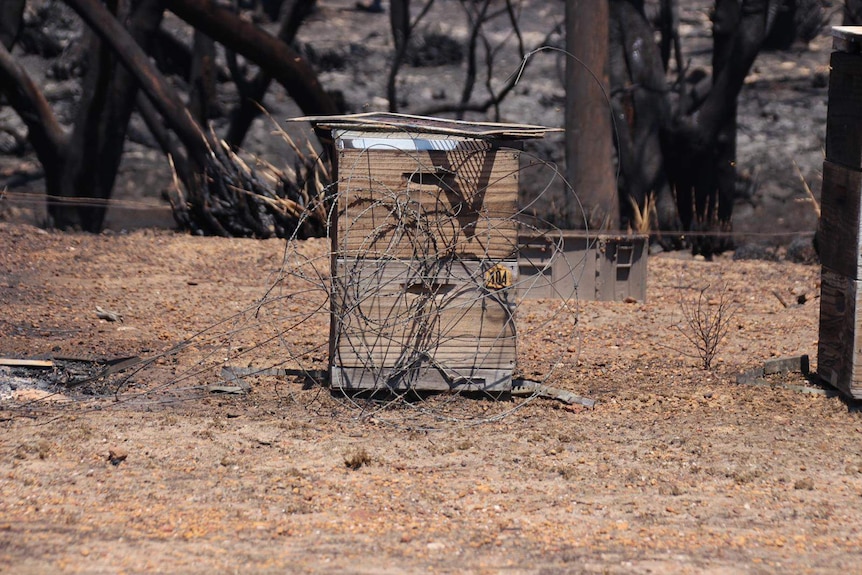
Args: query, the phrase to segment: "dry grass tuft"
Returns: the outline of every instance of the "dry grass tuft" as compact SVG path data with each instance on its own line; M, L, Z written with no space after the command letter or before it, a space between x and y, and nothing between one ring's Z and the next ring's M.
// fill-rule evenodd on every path
M359 448L353 451L352 451L344 456L344 460L345 466L352 470L356 470L360 468L364 465L370 464L372 460L370 456L364 448Z
M657 220L657 215L655 203L655 193L650 193L646 198L642 210L635 200L630 198L634 213L634 226L630 227L630 231L639 234L648 235L651 230L653 222Z

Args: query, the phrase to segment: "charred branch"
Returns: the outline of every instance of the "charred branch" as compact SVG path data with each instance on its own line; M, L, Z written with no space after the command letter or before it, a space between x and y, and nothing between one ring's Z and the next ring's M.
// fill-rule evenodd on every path
M433 5L434 0L428 0L412 23L410 19L409 0L391 0L390 5L390 26L394 44L394 53L387 80L387 96L389 103L389 111L397 112L399 108L396 83L398 73L405 60L411 36L415 28L427 14Z
M12 48L19 34L23 21L23 16L26 0L4 0L0 5L0 44L8 50Z
M3 44L0 44L0 90L28 128L28 137L46 173L46 187L49 195L57 193L59 177L66 154L69 139L68 135L59 124L44 96L23 67L15 60Z
M313 70L297 52L283 42L210 0L176 0L170 4L169 9L192 26L221 43L227 48L240 54L266 71L281 84L303 112L309 115L325 115L339 113L332 99L322 87Z
M236 58L234 52L228 52L228 62L233 62L231 68L240 96L240 102L230 114L230 125L225 140L235 151L241 145L252 123L260 115L260 107L263 103L264 97L273 79L271 75L261 68L252 80L246 80L242 75L236 64ZM312 13L317 0L295 0L289 10L285 10L285 15L277 36L279 40L288 45L292 43L303 21Z
M297 202L277 191L273 181L265 181L222 145L214 135L205 132L186 109L178 95L157 69L153 66L138 43L97 0L67 0L70 4L93 29L139 83L157 112L179 139L186 150L186 154L179 154L168 136L159 128L152 112L143 107L144 115L161 145L170 152L183 185L176 187L173 203L176 211L175 217L180 224L197 233L223 235L266 237L295 230L301 218L283 206L288 205L297 206ZM248 43L258 41L278 49L286 47L276 40L252 27L256 32L246 34L245 40L230 40L257 57L269 52L249 49ZM237 20L219 20L226 12L220 11L213 20L211 15L201 15L191 11L192 19L199 16L215 35L230 34L220 27ZM294 70L297 64L292 60L284 66L270 63L271 67L280 70L282 81L287 78L285 70ZM313 92L306 83L303 88L307 98ZM324 103L315 103L315 110L320 110Z
M728 50L727 61L733 63L724 67L715 75L712 89L697 112L677 117L671 130L674 137L685 141L688 149L697 154L708 150L715 140L721 127L732 113L739 93L764 40L769 31L770 17L775 6L781 0L746 0L742 3L738 24Z
M147 51L155 60L157 68L166 76L176 76L186 81L192 76L192 48L167 30L161 28L155 32L156 41L152 42ZM215 71L217 82L225 82L231 80L231 73L222 66L216 66Z
M509 75L506 80L496 91L486 82L489 94L484 100L467 102L468 103L451 102L425 108L415 113L429 116L454 113L460 116L467 112L486 113L490 110L499 106L517 85L529 65L528 52L520 46L522 65L518 74ZM552 37L560 33L562 24L554 27L537 45L531 52L540 51L541 47L549 44ZM493 57L488 57L486 61L486 73L490 75L493 70Z
M125 67L133 74L162 116L166 119L188 150L192 159L202 165L207 153L207 136L192 119L180 98L159 71L154 68L146 54L121 24L96 0L65 0L116 54Z
M92 37L92 42L82 98L62 176L60 198L78 198L87 197L105 200L111 196L122 155L129 120L134 109L138 83L132 75L118 63L111 46ZM122 4L116 17L129 23L129 29L121 28L136 46L146 46L161 23L162 11L160 0L141 0ZM91 232L101 232L107 209L105 202L96 202L91 207L59 199L49 203L49 213L54 225L62 229L78 228Z
M490 0L485 0L478 5L474 15L469 6L465 5L466 12L471 23L471 28L468 43L467 68L464 86L461 94L460 105L465 106L471 99L477 75L478 64L477 63L477 46L482 27L485 21L490 4Z
M215 43L207 36L196 30L194 34L192 67L190 77L190 89L188 99L190 112L199 124L205 125L208 120L219 115L216 94L217 77L215 60L216 56Z

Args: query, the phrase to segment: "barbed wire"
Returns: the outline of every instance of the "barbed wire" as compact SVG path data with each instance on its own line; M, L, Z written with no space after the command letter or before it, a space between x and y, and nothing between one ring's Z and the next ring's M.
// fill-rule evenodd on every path
M213 392L246 392L248 380L256 382L249 401L264 401L260 391L270 382L270 401L301 400L287 388L290 379L318 391L301 395L309 409L416 429L475 424L501 419L530 403L536 394L513 400L508 392L521 378L548 385L579 353L577 286L584 262L566 260L564 232L530 214L536 196L520 202L529 208L516 209L519 187L510 185L506 192L511 209L505 214L494 203L499 181L516 180L521 168L517 162L488 180L476 176L489 154L527 154L486 147L446 153L460 163L431 183L421 178L439 172L420 152L389 150L400 167L398 185L368 177L368 152L357 152L354 165L341 163L339 181L326 189L321 201L330 214L326 240L333 247L323 252L295 236L285 241L281 265L258 296L238 311L116 374L99 370L70 384L49 376L42 386L51 394L16 406L20 414L46 408L52 397L73 398L72 402L51 404L51 411L70 409L150 408L199 401ZM544 246L539 260L518 253L518 234L527 234ZM554 165L530 157L531 166L542 165L549 182L562 177ZM534 303L529 292L540 284L549 299ZM308 205L305 218L321 206ZM540 193L549 193L553 186L547 183Z
M17 415L50 408L51 414L66 409L148 409L199 401L213 393L230 393L253 403L297 401L327 417L359 418L410 429L429 429L457 425L475 425L508 417L536 399L537 391L514 400L509 393L524 380L544 386L572 384L565 377L581 352L577 298L588 251L571 250L568 233L535 215L541 202L579 201L555 165L530 154L482 142L469 145L456 141L451 149L431 153L389 145L346 151L339 158L339 178L300 213L298 231L306 219L327 212L326 250L294 235L285 241L280 265L256 296L234 313L120 372L97 368L76 380L56 371L40 383L47 395L14 404ZM10 395L2 383L20 375L13 371L0 373L0 401L10 406ZM527 168L534 172L533 193L528 196L517 182ZM736 235L729 232L684 232L685 235ZM564 198L551 198L560 188L567 191ZM315 390L310 393L296 393L300 386ZM623 237L628 232L602 231Z
M47 202L54 201L59 201L83 207L101 207L118 208L131 211L161 209L167 211L171 208L168 203L164 202L115 198L106 199L89 197L78 197L74 198L46 195L42 193L16 192L5 189L0 192L0 200L8 205L43 205ZM652 230L638 233L647 236L651 239L674 236L678 236L683 239L687 237L717 237L735 239L758 238L768 238L813 237L816 233L815 229L778 231L738 230L711 230ZM602 234L624 236L630 234L632 230L614 229L603 229ZM802 202L807 201L805 197L801 196L795 200ZM540 191L534 198L541 198L544 191ZM522 208L520 213L524 214L528 212L527 208Z

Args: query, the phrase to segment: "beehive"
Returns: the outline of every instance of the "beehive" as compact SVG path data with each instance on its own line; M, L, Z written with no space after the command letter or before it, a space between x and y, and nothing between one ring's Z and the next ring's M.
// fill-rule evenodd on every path
M519 273L518 292L521 297L533 299L540 298L592 300L603 301L646 300L647 264L649 237L643 234L631 234L625 235L589 232L580 230L559 230L552 233L542 233L538 231L520 232L519 237Z
M517 275L517 226L514 216L517 208L520 141L543 136L545 128L507 124L473 123L382 113L310 119L319 134L331 139L336 168L337 196L331 213L332 271L330 349L331 386L343 389L439 390L470 389L503 392L509 390L516 361L516 338L513 285Z
M826 134L826 158L824 162L819 235L820 258L822 263L821 280L821 303L818 348L818 375L850 398L862 399L862 281L862 111L862 27L835 27L829 87Z

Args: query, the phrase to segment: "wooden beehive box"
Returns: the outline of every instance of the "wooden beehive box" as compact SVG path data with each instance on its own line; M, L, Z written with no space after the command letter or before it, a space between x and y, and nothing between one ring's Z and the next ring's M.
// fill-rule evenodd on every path
M518 291L520 296L526 298L546 298L606 301L623 301L627 299L646 301L648 235L637 234L627 235L597 233L575 230L566 230L551 233L531 232L519 234L519 272Z
M544 135L545 128L519 125L463 122L392 114L377 113L311 119L319 135L330 137L336 165L337 196L331 213L332 263L330 370L332 387L351 390L435 390L470 389L500 392L509 391L516 359L516 338L513 285L517 275L517 225L514 218L517 208L520 141Z
M821 304L818 349L818 376L849 397L862 400L862 283L862 164L862 38L862 27L835 27L833 31L834 40L830 76L826 140L826 158L824 162L818 246L821 259Z
M334 328L331 335L332 355L331 375L333 387L352 389L375 389L380 388L430 390L470 389L492 391L509 391L516 358L516 337L513 307L507 287L492 290L485 287L484 263L477 261L444 259L421 262L338 259L334 279Z
M393 138L384 139L354 138L352 132L343 132L336 143L341 146L374 146L370 148L341 147L337 153L339 192L333 248L339 257L373 259L387 258L410 259L432 256L436 259L451 257L466 259L502 259L514 257L517 249L517 227L513 218L517 203L519 162L517 150L496 148L490 141L474 141L452 138L418 141L416 145L446 146L452 149L434 150L424 149L414 150L392 149L392 141L403 147L407 143Z

